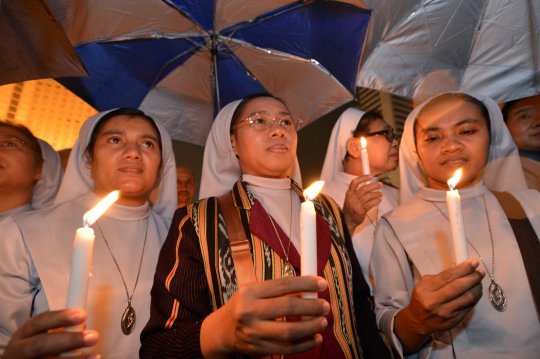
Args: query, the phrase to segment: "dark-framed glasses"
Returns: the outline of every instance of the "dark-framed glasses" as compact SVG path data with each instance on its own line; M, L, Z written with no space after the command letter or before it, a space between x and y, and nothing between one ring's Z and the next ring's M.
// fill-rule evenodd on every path
M23 140L16 137L10 136L0 136L0 151L20 150L24 148L24 146L27 146L33 150L35 150L33 146L29 143Z
M385 136L385 137L391 144L396 138L397 140L397 136L394 134L393 129L385 129L387 130L383 130L370 133L367 134L363 137L369 137L381 135Z
M275 121L284 129L289 132L295 132L300 127L303 122L300 118L290 115L285 115L279 118L275 118L269 115L256 113L256 114L238 122L232 129L244 127L248 125L255 130L267 130L273 126ZM247 124L240 125L243 122L247 122Z

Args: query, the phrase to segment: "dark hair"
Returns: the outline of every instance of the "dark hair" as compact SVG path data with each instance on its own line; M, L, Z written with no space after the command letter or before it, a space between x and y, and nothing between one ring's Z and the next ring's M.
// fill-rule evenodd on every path
M88 144L85 150L85 156L88 162L92 159L94 151L95 142L99 133L106 123L111 119L117 116L125 115L131 118L138 117L143 119L150 123L155 130L158 135L158 140L160 152L161 154L163 150L161 134L155 122L151 117L147 115L142 111L137 109L129 108L119 108L108 113L103 116L98 122L95 126L93 130Z
M489 142L491 145L491 117L487 108L484 103L477 99L467 94L463 93L446 93L441 95L434 98L426 104L424 106L419 112L416 117L413 127L413 135L415 144L416 146L416 134L418 118L427 110L433 107L444 103L449 100L459 100L470 103L474 104L480 111L486 123L488 131L489 138Z
M377 120L384 120L380 112L376 111L370 111L363 114L358 123L356 128L353 132L352 136L356 138L367 135L370 131L370 127L373 122ZM344 160L346 160L351 156L347 150Z
M27 127L23 125L17 124L8 123L0 120L0 127L7 127L15 130L22 134L24 138L21 139L29 143L30 147L34 150L34 154L36 163L41 164L44 162L42 151L41 147L38 140Z
M242 99L236 108L232 116L230 127L230 131L232 134L232 129L238 120L245 106L252 100L259 98L266 97L274 99L282 103L288 109L287 105L284 100L269 93L261 92L263 93L256 93L248 95Z
M512 108L517 102L521 100L522 99L517 99L519 100L514 100L506 102L503 107L501 111L502 111L503 119L506 124L509 118L510 112Z

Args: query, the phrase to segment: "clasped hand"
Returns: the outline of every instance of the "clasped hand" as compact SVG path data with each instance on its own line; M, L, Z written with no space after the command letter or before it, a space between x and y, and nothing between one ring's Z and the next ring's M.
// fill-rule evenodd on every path
M291 354L311 350L322 343L321 333L328 324L326 317L330 310L329 303L321 299L304 299L300 297L300 292L321 292L327 289L327 282L322 277L307 276L282 278L261 282L245 284L233 295L226 305L206 318L201 329L201 348L205 358L224 358L229 356L233 353L242 353L252 355L277 354ZM283 322L275 319L288 316L307 316L311 318L296 322Z
M81 332L62 332L63 327L71 326L85 322L87 314L84 310L76 309L68 309L70 310L55 311L42 313L32 317L23 324L13 335L6 347L2 359L19 359L50 358L57 357L62 353L84 347L94 346L100 337L95 330L88 330ZM80 359L84 359L99 358L100 356L96 354L89 354L71 358Z

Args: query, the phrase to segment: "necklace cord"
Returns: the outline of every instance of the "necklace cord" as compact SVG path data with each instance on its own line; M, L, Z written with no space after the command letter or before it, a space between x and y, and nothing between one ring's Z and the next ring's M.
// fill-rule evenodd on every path
M148 218L146 222L145 236L139 267L134 287L134 288L132 293L130 297L127 286L119 265L111 250L108 242L106 238L103 233L102 229L98 221L96 221L97 224L105 243L118 270L122 280L125 288L128 301L128 305L131 306L131 300L135 292L138 282L145 250L146 243L147 239L148 223Z
M494 282L495 272L495 261L494 244L488 212L485 197L482 193L484 208L487 220L491 243L492 253L492 271L490 272L487 267L482 257L479 252L471 242L466 237L467 243L471 246L478 256L485 268L492 282ZM435 202L431 202L440 212L449 222L448 216L444 214L444 212L437 206Z
M275 226L274 221L268 212L269 211L266 211L274 230L278 238L281 247L284 253L286 263L289 263L290 245L291 247L292 237L292 195L290 190L289 189L290 197L290 209L291 207L290 215L290 219L289 238L288 249L285 253L285 249L281 239L277 230Z

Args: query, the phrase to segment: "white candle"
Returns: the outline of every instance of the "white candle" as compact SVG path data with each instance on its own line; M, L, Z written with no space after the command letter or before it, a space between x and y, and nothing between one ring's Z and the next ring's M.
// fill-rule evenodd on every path
M83 216L84 227L77 229L74 241L74 247L71 260L71 270L66 309L77 308L86 309L86 304L87 294L92 262L94 240L95 238L93 229L88 226L92 224L105 212L108 207L118 199L119 195L119 191L113 191L88 212ZM66 331L83 331L84 323L79 325L66 328Z
M367 142L365 138L361 136L360 140L361 146L361 158L363 175L368 175L370 174L370 170L369 159L367 149ZM371 182L367 182L364 184L368 184Z
M300 222L301 236L301 275L306 276L310 275L315 276L317 275L317 249L316 226L316 214L313 202L312 201L318 194L324 184L324 181L318 181L304 191L304 196L306 201L301 204ZM302 294L302 298L313 299L317 298L317 293L306 292Z
M449 220L451 228L452 238L454 250L454 258L456 265L460 264L469 258L467 244L464 227L461 200L457 189L455 189L462 175L462 170L458 169L452 178L448 180L450 191L447 191L446 198Z

